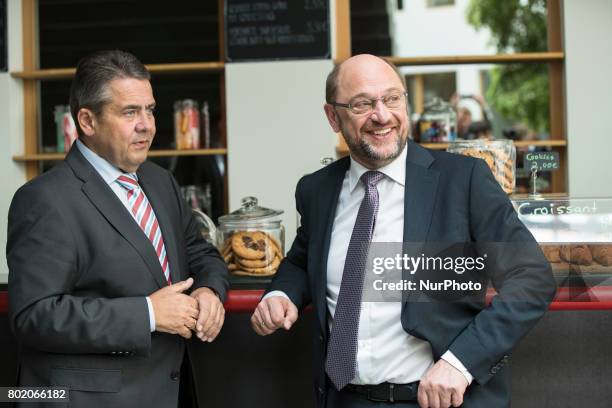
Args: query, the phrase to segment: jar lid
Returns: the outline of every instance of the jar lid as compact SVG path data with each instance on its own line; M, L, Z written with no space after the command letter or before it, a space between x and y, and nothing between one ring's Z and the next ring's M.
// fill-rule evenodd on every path
M276 210L258 206L258 201L256 197L244 197L241 201L241 208L225 216L219 217L219 222L222 223L246 221L259 221L264 220L283 214L283 210Z
M174 109L185 109L193 107L198 107L198 102L192 99L185 99L183 100L178 100L174 102Z
M440 113L449 114L454 114L454 111L449 103L447 103L440 98L434 97L431 101L424 106L424 114Z

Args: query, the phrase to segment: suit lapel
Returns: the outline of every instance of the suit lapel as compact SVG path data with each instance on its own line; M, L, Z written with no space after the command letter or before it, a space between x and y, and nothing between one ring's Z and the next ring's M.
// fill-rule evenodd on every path
M326 302L327 282L327 265L332 231L335 218L338 201L344 178L350 164L349 157L337 161L339 162L330 165L330 176L323 178L323 184L319 190L320 198L317 202L319 206L319 210L316 214L320 214L319 220L323 223L324 232L321 250L321 254L315 254L315 259L321 259L320 264L316 272L320 275L315 277L314 282L320 286L314 291L318 296L316 300L319 303L317 309L319 322L324 334L327 329L327 320L326 316L327 306Z
M431 224L433 211L438 183L439 171L429 168L434 160L429 152L410 140L408 147L406 165L405 191L404 204L404 224L403 241L422 243L426 241L429 228Z
M439 172L430 168L434 159L428 151L415 143L409 140L406 162L405 192L404 201L404 227L403 232L404 252L412 256L421 252L420 246L427 241L427 237L432 220L433 211L438 184ZM413 330L418 324L417 302L411 305L408 322ZM403 299L409 302L414 300L415 292L409 290ZM402 279L411 280L415 279L416 275L412 275L403 269ZM407 304L402 302L402 317L406 312ZM406 244L413 243L414 245Z
M73 146L66 158L67 163L73 170L76 176L80 178L83 182L82 190L86 196L104 217L127 242L136 250L143 260L152 276L160 288L167 285L164 278L162 269L152 245L119 199L97 172L82 155L76 146Z
M156 187L158 184L145 174L138 173L139 181L152 206L161 229L165 247L170 267L171 278L172 282L178 282L181 278L177 242L175 238L169 211L166 207L163 193Z

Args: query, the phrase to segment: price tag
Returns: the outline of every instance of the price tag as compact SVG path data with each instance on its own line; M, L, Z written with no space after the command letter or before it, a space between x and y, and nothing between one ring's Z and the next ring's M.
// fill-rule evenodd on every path
M530 171L536 170L539 171L549 171L556 170L560 168L559 159L559 152L527 152L524 157L524 168Z

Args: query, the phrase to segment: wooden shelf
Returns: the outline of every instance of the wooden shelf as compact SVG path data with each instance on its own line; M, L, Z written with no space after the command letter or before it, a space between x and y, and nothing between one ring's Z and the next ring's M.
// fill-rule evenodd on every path
M485 55L445 56L415 57L384 57L398 66L442 65L471 64L499 64L522 63L539 63L564 62L564 52L536 52L534 53L521 53L507 54Z
M523 53L488 55L442 56L418 57L384 57L399 66L434 65L472 64L491 63L495 64L506 63L524 63L560 62L564 60L564 52L542 52L538 53ZM222 61L212 61L210 62L176 63L164 64L146 64L147 69L153 74L199 73L212 72L222 72L226 64ZM71 78L75 72L75 68L55 68L51 69L30 70L10 72L12 77L27 80L54 80Z
M222 72L224 69L225 63L221 61L215 61L211 62L176 63L168 64L151 64L145 65L151 74L165 74L188 73ZM27 80L52 80L73 78L76 68L58 68L56 69L47 69L19 71L11 72L11 77Z
M514 144L517 147L527 147L531 146L546 147L559 147L563 148L567 146L567 140L539 140L537 141L515 141ZM418 143L423 147L434 150L445 150L449 147L449 143L439 142L434 143ZM343 156L348 154L348 149L344 144L336 147L336 152L339 156Z
M221 155L227 154L227 149L223 148L217 148L215 149L182 150L150 150L148 156L149 157L162 157L185 156ZM33 154L13 156L13 160L19 162L53 161L63 160L65 156L65 153L43 153L41 154Z

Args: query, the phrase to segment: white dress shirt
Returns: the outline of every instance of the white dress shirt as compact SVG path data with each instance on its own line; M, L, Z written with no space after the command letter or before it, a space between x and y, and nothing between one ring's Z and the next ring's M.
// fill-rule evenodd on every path
M358 334L357 369L352 384L378 384L386 381L391 383L402 384L420 380L434 361L430 343L408 334L401 325L401 302L363 302L361 309ZM349 169L344 178L337 206L331 237L327 267L327 290L326 294L330 331L332 326L348 247L360 205L365 195L365 186L358 180L368 169L357 162L351 156ZM405 147L402 152L394 161L379 169L385 176L377 185L379 196L379 208L371 242L402 242L404 226L404 203L406 160L407 149ZM463 373L469 383L474 379L452 352L448 351L441 357ZM273 291L265 296L282 295L286 296L283 292Z
M131 216L132 214L131 209L127 199L127 194L125 189L117 182L117 178L125 173L98 155L90 149L78 139L75 142L76 146L85 158L94 168L108 185L128 211ZM149 297L145 297L147 304L149 315L150 331L153 332L156 326L153 306Z

